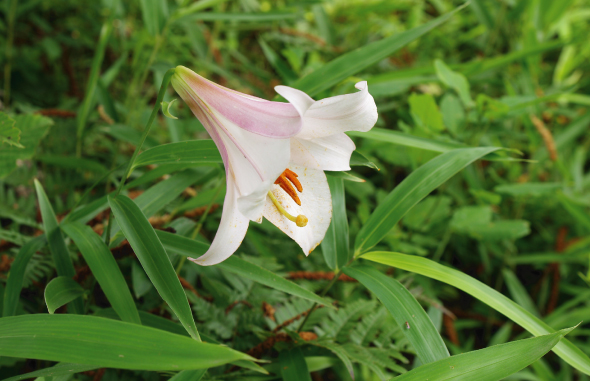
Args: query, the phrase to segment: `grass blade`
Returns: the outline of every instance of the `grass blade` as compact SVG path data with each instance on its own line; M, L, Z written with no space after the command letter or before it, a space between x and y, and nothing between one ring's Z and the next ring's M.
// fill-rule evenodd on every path
M574 328L569 328L550 334L537 337L494 346L487 348L457 355L447 359L421 366L393 379L397 381L416 381L420 380L439 381L455 381L464 380L495 381L500 380L524 368L539 359L549 351L568 333Z
M98 368L97 366L77 364L67 363L61 363L51 367L16 376L5 379L2 381L17 381L31 379L35 378L68 376L77 373L93 370Z
M411 208L435 189L466 166L478 159L501 148L495 147L479 147L473 148L457 149L443 154L434 158L413 172L400 183L378 206L361 229L356 239L355 246L355 256L367 250L377 244Z
M330 307L331 303L312 292L259 266L233 255L229 258L216 266L225 271L231 272L272 288L296 296ZM208 244L167 232L158 230L156 233L166 250L182 256L191 257L197 257L205 253L209 247Z
M343 268L344 273L356 279L360 282L378 297L392 315L406 337L412 345L423 365L450 357L449 353L441 337L427 314L410 292L400 283L396 280L367 265Z
M35 179L35 185L45 232L49 246L57 271L58 276L62 276L72 278L76 273L61 230L59 226L53 209L41 184ZM83 301L79 298L72 301L71 305L74 313L83 314Z
M113 256L99 235L94 232L89 226L78 223L68 223L62 227L63 231L73 240L80 251L113 308L121 318L124 321L137 324L141 324L138 312L126 282Z
M68 315L53 315L38 314L4 318L0 319L0 355L43 360L69 362L103 367L142 370L167 370L202 369L216 366L239 360L255 360L249 356L224 346L204 343L186 337L139 325L90 316Z
M505 296L481 282L459 271L444 266L425 258L391 252L371 252L362 256L362 258L426 276L454 286L478 299L498 311L536 336L546 335L555 332L552 328L517 304ZM555 353L572 366L586 374L590 374L590 358L567 339L564 339L552 349Z
M330 189L332 200L332 219L321 245L322 252L327 264L331 269L336 270L346 265L350 258L349 237L349 227L346 213L345 198L344 183L343 179L331 176L327 176L327 178Z
M448 13L416 28L377 41L348 53L342 55L308 75L295 82L292 86L305 92L309 95L313 96L335 85L341 81L384 59L399 49L420 37L450 19L457 12L465 7L465 4Z
M109 196L109 203L118 224L134 251L148 276L161 296L175 313L189 334L196 340L200 340L198 333L186 295L183 289L166 252L153 228L139 208L130 198L122 195L115 198Z
M162 165L163 164L190 164L213 163L222 163L221 156L213 141L209 139L200 140L186 141L161 145L155 147L147 150L140 154L135 161L132 168L154 164Z

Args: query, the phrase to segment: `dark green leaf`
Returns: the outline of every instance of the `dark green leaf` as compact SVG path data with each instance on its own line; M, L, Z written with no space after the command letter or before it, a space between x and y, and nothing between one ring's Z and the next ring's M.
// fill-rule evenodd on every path
M345 79L384 59L409 43L417 39L448 20L457 12L465 7L464 5L455 9L455 10L416 28L393 35L342 55L308 75L295 82L292 86L305 92L309 95L313 96L335 85Z
M50 250L56 267L58 276L62 276L71 278L76 274L72 262L69 251L67 247L61 230L59 226L53 209L41 184L35 178L35 185L45 232ZM74 313L83 314L83 307L82 300L80 298L73 300L71 305Z
M569 328L553 333L537 337L494 346L487 348L458 355L432 363L421 366L393 379L396 381L453 381L466 380L489 381L498 381L524 368L539 359L556 345L564 335L570 332L573 328Z
M267 286L326 306L331 306L331 303L324 299L294 283L281 277L270 271L233 255L229 258L216 266L226 271L231 272ZM167 232L158 230L156 233L167 251L183 256L195 258L205 253L210 248L208 244Z
M420 167L403 180L380 204L375 210L360 231L355 242L355 255L369 249L379 242L411 208L435 189L459 171L474 161L500 148L494 147L480 147L453 150L436 157Z
M552 328L517 304L500 293L481 282L459 271L446 267L428 259L420 257L391 252L372 252L363 255L363 258L369 260L426 276L451 285L475 297L504 315L534 335L539 336L555 332ZM575 368L590 375L590 358L567 339L564 339L552 349L560 357Z
M143 370L166 370L203 369L221 365L238 360L255 360L249 356L224 346L204 343L186 337L139 325L90 316L70 315L53 315L35 314L0 319L0 355L43 360L68 362L103 367Z
M60 276L50 281L45 288L44 294L45 300L49 313L53 314L56 309L70 302L79 297L84 293L84 289L79 284L69 277Z
M109 197L109 203L117 222L141 263L148 276L161 296L175 313L191 337L199 340L199 336L187 298L168 256L153 228L136 204L126 196L121 195L116 198Z
M67 376L73 374L87 371L97 369L97 366L77 364L67 363L61 363L51 367L16 376L5 379L2 381L17 381L30 379L35 378Z
M349 236L348 222L346 212L344 183L342 179L336 178L328 175L327 178L330 189L332 200L332 219L325 236L321 244L321 249L327 264L331 269L336 270L343 267L350 259Z
M47 243L45 236L41 235L31 240L21 247L14 261L11 265L6 284L3 305L3 316L6 317L15 315L24 278L26 268L30 260L34 253L42 248Z
M440 335L424 310L408 290L396 280L367 265L343 268L344 273L356 279L376 295L385 306L394 318L398 326L412 345L418 357L423 364L431 363L449 357L449 353Z
M279 359L281 374L283 381L311 381L311 377L303 354L299 346L291 349L282 351L279 354Z
M63 231L73 240L80 251L89 267L115 311L117 312L123 321L132 323L141 324L136 307L126 282L112 254L99 235L96 234L89 226L74 222L70 222L62 227Z
M161 145L147 150L139 155L133 165L133 168L153 164L182 164L221 163L221 156L214 143L213 140L205 139L207 140L200 140L186 141Z

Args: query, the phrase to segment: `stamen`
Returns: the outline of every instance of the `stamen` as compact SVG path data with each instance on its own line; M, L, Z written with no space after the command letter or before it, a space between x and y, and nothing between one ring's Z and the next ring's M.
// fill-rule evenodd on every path
M279 185L297 204L301 206L301 201L293 187L294 186L296 187L297 191L301 193L303 189L302 185L298 179L298 175L294 172L287 168L280 176L276 179L275 184Z
M270 192L269 190L268 195L273 203L280 213L290 220L294 222L295 222L298 227L304 227L306 226L308 222L308 218L307 217L303 215L299 215L295 217L288 213L280 204L271 191Z
M280 183L279 184L284 191L300 206L301 206L301 202L294 189L291 183L288 182L285 176L282 175L278 178L280 179Z
M284 174L297 189L300 193L303 191L302 185L301 184L297 178L298 176L296 173L287 168L284 172Z

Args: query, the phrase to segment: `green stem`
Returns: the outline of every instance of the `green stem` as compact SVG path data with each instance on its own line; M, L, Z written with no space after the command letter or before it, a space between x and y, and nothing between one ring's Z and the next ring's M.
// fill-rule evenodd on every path
M149 119L143 132L141 137L129 162L122 178L115 191L115 198L119 195L133 169L133 165L148 135L152 125L157 115L171 79L175 72L174 68L168 70L164 76L156 101ZM112 226L112 222L111 213L109 212L107 229L105 239L107 246L110 244L110 238Z
M11 75L11 66L13 55L14 27L18 0L13 0L6 6L7 12L6 16L7 24L7 38L6 43L5 54L6 60L4 68L4 107L7 109L9 106L10 99Z
M77 129L76 133L77 137L76 152L76 157L81 157L82 149L82 137L85 125L93 102L99 76L99 72L103 61L106 48L112 30L113 20L113 15L103 25L101 30L97 49L94 56L84 100L77 116Z

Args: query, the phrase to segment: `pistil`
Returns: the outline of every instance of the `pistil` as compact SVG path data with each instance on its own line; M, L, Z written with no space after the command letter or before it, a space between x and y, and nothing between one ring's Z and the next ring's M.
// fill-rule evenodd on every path
M279 202L271 191L270 192L269 190L268 195L275 206L280 213L290 220L294 222L295 222L298 227L304 227L306 226L308 222L308 218L307 217L303 215L299 215L296 217L293 216L285 210Z

